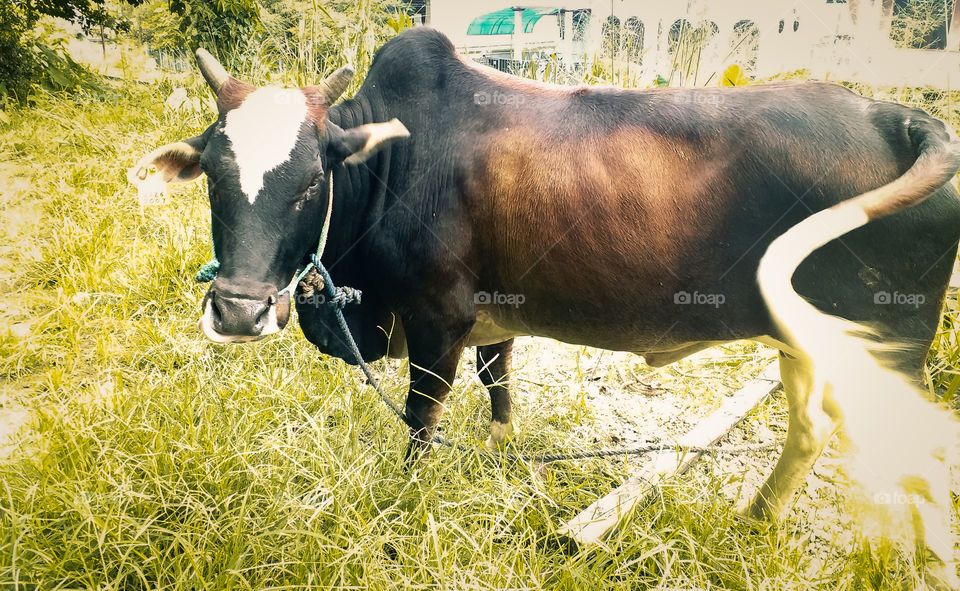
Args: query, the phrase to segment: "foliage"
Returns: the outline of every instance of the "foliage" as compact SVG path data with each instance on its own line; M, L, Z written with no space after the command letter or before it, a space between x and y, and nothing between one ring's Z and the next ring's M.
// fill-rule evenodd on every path
M255 83L306 84L316 83L339 66L350 63L357 72L357 81L362 79L376 50L385 41L412 25L412 20L406 13L407 3L400 0L366 0L362 2L305 0L258 0L229 0L225 3L214 0L180 0L170 6L178 13L169 16L164 10L165 0L147 0L143 5L124 13L134 24L131 33L151 49L189 54L194 47L202 46L215 53L231 73Z
M16 99L23 100L29 92L31 82L36 76L39 69L33 58L30 48L25 46L22 40L35 23L35 18L33 14L22 9L21 5L10 2L2 2L0 6L0 96L11 96Z
M387 40L412 25L412 21L405 11L407 4L400 0L362 0L358 2L335 0L321 3L317 0L264 0L264 42L253 63L253 67L267 65L269 69L287 73L298 85L314 83L340 66L349 63L357 73L356 80L362 80L377 49ZM250 74L269 75L254 71Z
M124 15L131 23L130 31L135 37L138 42L146 44L153 50L176 52L184 52L188 45L188 40L180 29L178 17L170 12L168 0L148 0L137 6L123 9Z
M890 37L899 47L918 48L943 48L946 41L947 27L946 22L953 13L953 6L954 0L900 0L895 3L895 8L890 29Z
M117 26L118 22L115 16L106 6L106 0L36 0L38 1L18 3L21 8L37 15L45 15L64 19L78 24L85 30L89 30L93 27L102 25L113 28ZM121 0L133 5L139 4L143 0Z
M703 53L717 34L711 23L701 23L694 27L684 20L679 23L675 23L671 28L668 35L669 50L671 58L671 78L676 73L681 85L692 83L696 86L696 79L700 69L700 64Z
M26 103L31 92L37 87L47 90L60 90L75 89L84 82L92 83L92 76L71 58L64 49L62 36L49 26L36 24L39 18L37 13L25 10L22 5L3 2L0 6L0 97L7 97L19 103Z
M263 29L260 17L260 7L257 0L170 0L170 10L179 17L179 28L188 41L191 51L201 46L218 56L225 56L245 52L258 43Z
M20 0L12 1L0 2L0 97L9 97L20 103L26 102L35 84L47 90L76 88L80 82L90 76L63 51L62 44L52 37L50 29L38 31L34 30L43 16L62 18L79 25L85 32L97 26L102 33L105 27L119 32L128 29L128 23L106 6L106 0ZM138 5L143 0L120 0L131 5Z

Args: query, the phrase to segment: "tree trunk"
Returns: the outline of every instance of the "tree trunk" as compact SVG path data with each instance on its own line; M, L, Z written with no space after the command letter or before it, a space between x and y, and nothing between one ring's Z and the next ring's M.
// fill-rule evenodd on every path
M947 50L956 51L960 51L960 1L955 0L954 3L952 13L952 17L950 21L947 37Z
M893 0L881 0L881 9L880 24L885 36L889 37L893 16L895 1Z
M858 14L859 0L848 0L847 4L851 19L851 20L855 26L858 21Z

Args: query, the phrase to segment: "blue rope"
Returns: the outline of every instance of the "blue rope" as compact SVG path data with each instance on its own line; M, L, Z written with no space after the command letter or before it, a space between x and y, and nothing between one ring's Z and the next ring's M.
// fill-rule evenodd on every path
M205 283L213 281L217 277L220 267L220 263L214 255L210 261L204 264L196 274L194 280L198 283Z
M327 304L332 306L338 326L361 370L380 398L401 421L411 429L416 429L406 414L383 390L378 380L364 360L348 326L342 311L345 306L352 303L360 304L362 292L353 288L335 286L330 275L321 262L317 254L312 254L310 261L290 285L295 287L311 269L316 269L322 280L322 290ZM719 451L730 453L764 451L773 448L775 444L740 445L717 449L713 446L687 446L672 444L651 443L634 448L537 455L502 453L504 459L539 462L543 463L568 460L635 455L661 451L677 450L689 453L705 453ZM461 451L476 451L461 444L454 443L435 433L433 441L441 445ZM197 273L198 283L201 275L211 266L214 278L219 264L215 258ZM280 294L291 288L287 286Z
M194 280L198 283L205 283L213 281L218 275L220 268L220 263L217 257L213 236L212 221L211 222L211 244L212 258L205 264L204 264L196 274Z
M348 326L342 311L345 306L352 303L361 304L362 291L353 288L335 286L328 272L320 260L325 245L332 204L333 191L331 175L327 214L316 253L310 254L310 261L296 276L294 281L279 291L278 295L293 291L312 269L316 269L322 280L322 290L327 304L331 305L340 330L360 368L381 399L403 423L413 430L417 428L398 405L385 394L378 380L365 362ZM630 449L608 450L539 455L517 454L502 451L502 458L523 461L534 461L543 463L557 461L642 454L658 451L675 450L697 453L717 451L713 446L703 447L653 443ZM202 266L195 276L195 281L199 283L212 282L217 276L221 266L217 256L211 228L211 247L213 252L211 260ZM760 451L772 448L772 444L751 445L747 444L719 450L729 452ZM463 445L452 442L435 433L432 441L444 446L462 451L475 451Z
M332 306L339 327L346 340L348 347L353 355L362 371L381 399L403 423L412 429L418 428L410 420L406 414L383 390L378 379L374 375L364 360L343 315L342 310L345 304L355 302L360 303L360 291L349 287L336 287L329 274L315 254L311 258L311 264L320 275L323 282L323 292L328 304ZM434 434L433 441L441 445L463 451L473 451L466 446L448 441L439 434Z
M342 310L345 304L351 302L349 294L356 294L356 302L359 303L360 292L354 289L334 286L332 279L322 263L313 254L311 263L317 270L323 281L323 292L327 303L332 305L337 322L350 350L362 371L381 399L403 423L412 429L416 429L404 411L389 397L385 394L378 380L364 361L345 319ZM718 449L714 446L687 446L675 444L651 443L633 448L535 455L501 452L503 459L543 463L569 460L636 455L660 451L683 451L687 453L708 453L718 451L730 453L761 451L771 449L776 444L748 444ZM436 433L431 440L443 446L466 452L475 452L475 449L450 441Z

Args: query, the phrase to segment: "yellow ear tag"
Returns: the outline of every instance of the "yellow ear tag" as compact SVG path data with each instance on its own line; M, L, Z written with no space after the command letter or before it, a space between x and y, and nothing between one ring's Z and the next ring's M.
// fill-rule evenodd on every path
M141 207L149 205L158 205L165 202L168 194L167 188L167 184L163 181L162 176L155 165L151 164L132 171L128 176L129 181L136 186L138 191L138 201Z

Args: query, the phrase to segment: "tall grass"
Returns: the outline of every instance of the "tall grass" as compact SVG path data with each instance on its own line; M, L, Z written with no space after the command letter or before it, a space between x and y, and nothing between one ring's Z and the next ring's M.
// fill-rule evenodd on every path
M336 4L315 0L279 0L274 3L273 12L267 15L266 32L261 42L236 49L231 56L226 56L224 63L233 74L255 82L303 86L317 83L339 66L350 64L356 73L354 84L350 90L356 90L362 82L377 49L390 38L412 25L412 20L402 11L403 3L380 0L366 0L341 6L339 11L335 9Z

